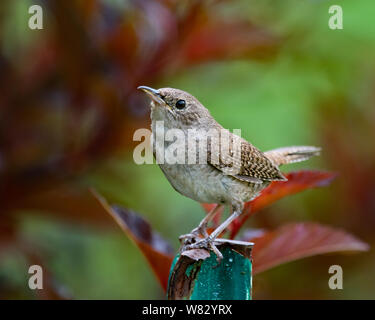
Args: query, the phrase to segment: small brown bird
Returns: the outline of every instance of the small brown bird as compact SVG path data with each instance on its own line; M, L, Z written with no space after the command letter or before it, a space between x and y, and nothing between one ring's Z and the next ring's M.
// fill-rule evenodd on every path
M153 146L154 155L163 154L172 142L160 144L156 142L156 127L158 121L163 121L164 130L179 129L187 138L193 128L199 133L194 136L196 142L202 142L207 145L205 161L198 161L191 163L185 158L185 163L159 163L160 168L173 187L180 193L201 203L216 203L217 205L212 211L208 213L198 226L189 233L180 237L185 242L182 251L193 249L204 248L213 250L220 262L222 255L215 245L215 239L227 228L230 223L242 213L244 203L253 199L258 195L260 191L269 185L271 181L287 180L277 166L306 160L312 156L319 155L320 149L312 146L296 146L276 149L263 153L244 139L226 130L214 119L206 108L193 96L188 93L178 89L168 88L155 89L144 86L138 87L151 97L151 111ZM221 205L229 205L231 209L231 215L209 235L206 230L208 222L213 218L218 209ZM212 144L212 134L217 131L219 137L225 136L229 138L227 154L222 151L222 140L216 140ZM192 148L184 143L181 147L188 151ZM236 145L239 151L234 153ZM199 151L195 158L200 156Z

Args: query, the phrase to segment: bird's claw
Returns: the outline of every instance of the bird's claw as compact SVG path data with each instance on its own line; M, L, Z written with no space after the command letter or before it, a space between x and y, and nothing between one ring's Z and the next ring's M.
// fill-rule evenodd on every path
M194 233L189 233L180 236L179 239L182 244L186 246L192 244L193 244L199 241L200 238L201 240L200 236Z
M207 237L208 235L206 230L198 227L194 229L190 232L190 233L182 235L179 238L180 242L186 245L197 243L198 241L202 239L202 237Z
M214 243L214 239L213 239L209 236L205 238L198 241L194 243L187 244L183 246L181 251L183 252L188 250L197 249L204 249L213 251L216 255L217 257L217 261L219 262L222 260L223 256Z

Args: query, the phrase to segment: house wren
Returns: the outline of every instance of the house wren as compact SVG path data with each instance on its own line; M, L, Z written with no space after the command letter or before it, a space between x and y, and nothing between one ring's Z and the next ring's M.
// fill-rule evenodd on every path
M186 157L178 163L170 163L162 162L158 163L164 174L175 190L188 197L202 203L213 203L217 204L215 208L205 216L198 226L189 233L180 237L184 242L183 251L193 249L203 248L213 250L217 256L218 261L223 257L215 245L215 240L242 211L245 203L255 198L261 190L268 186L271 181L286 179L279 169L279 165L302 161L319 154L320 148L308 146L298 146L275 149L264 153L242 138L226 130L213 118L208 110L193 96L188 93L178 89L168 88L155 89L144 86L137 87L144 91L151 99L151 111L153 147L154 155L164 154L173 142L158 144L156 135L157 123L162 122L165 130L179 130L185 137L189 137L191 131L195 132L193 141L208 147L199 150L198 154L190 158ZM209 235L206 229L208 224L221 205L230 205L231 215ZM186 143L185 139L177 146L188 152L192 150L192 144ZM228 144L227 152L223 152L224 141ZM225 136L226 142L221 138ZM191 158L198 160L192 162Z

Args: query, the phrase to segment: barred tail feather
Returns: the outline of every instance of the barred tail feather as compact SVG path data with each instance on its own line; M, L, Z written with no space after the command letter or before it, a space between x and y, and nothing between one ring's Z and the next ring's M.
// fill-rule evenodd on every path
M265 152L266 157L270 159L275 165L279 166L281 165L304 161L308 159L313 156L317 156L320 154L321 148L310 146L290 146L292 147L287 147L275 149Z

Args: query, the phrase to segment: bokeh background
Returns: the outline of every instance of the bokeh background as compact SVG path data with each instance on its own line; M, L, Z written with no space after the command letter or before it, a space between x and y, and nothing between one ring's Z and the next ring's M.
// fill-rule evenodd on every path
M156 165L135 165L131 154L138 142L132 142L134 130L149 127L148 100L135 89L139 85L180 88L196 95L225 128L242 128L242 135L262 150L297 144L323 146L322 157L283 169L287 171L302 168L324 169L340 173L330 187L308 191L282 200L251 218L246 224L250 227L271 229L289 221L315 221L345 229L375 247L375 29L374 24L375 8L372 0L343 1L293 0L184 1L170 0L74 0L70 1L2 0L0 6L0 299L70 297L78 299L157 299L165 296L142 255L112 220L92 203L88 188L94 188L109 200L141 213L176 249L178 236L192 229L204 215L199 204L175 192ZM375 254L371 251L354 255L324 255L289 263L256 276L254 280L254 299L375 299ZM27 286L29 264L42 264L50 286L41 293L31 291ZM333 264L342 265L344 272L344 290L328 289L328 267ZM40 4L44 11L44 30L28 29L29 6ZM343 9L343 30L332 30L328 28L329 6L339 4Z

